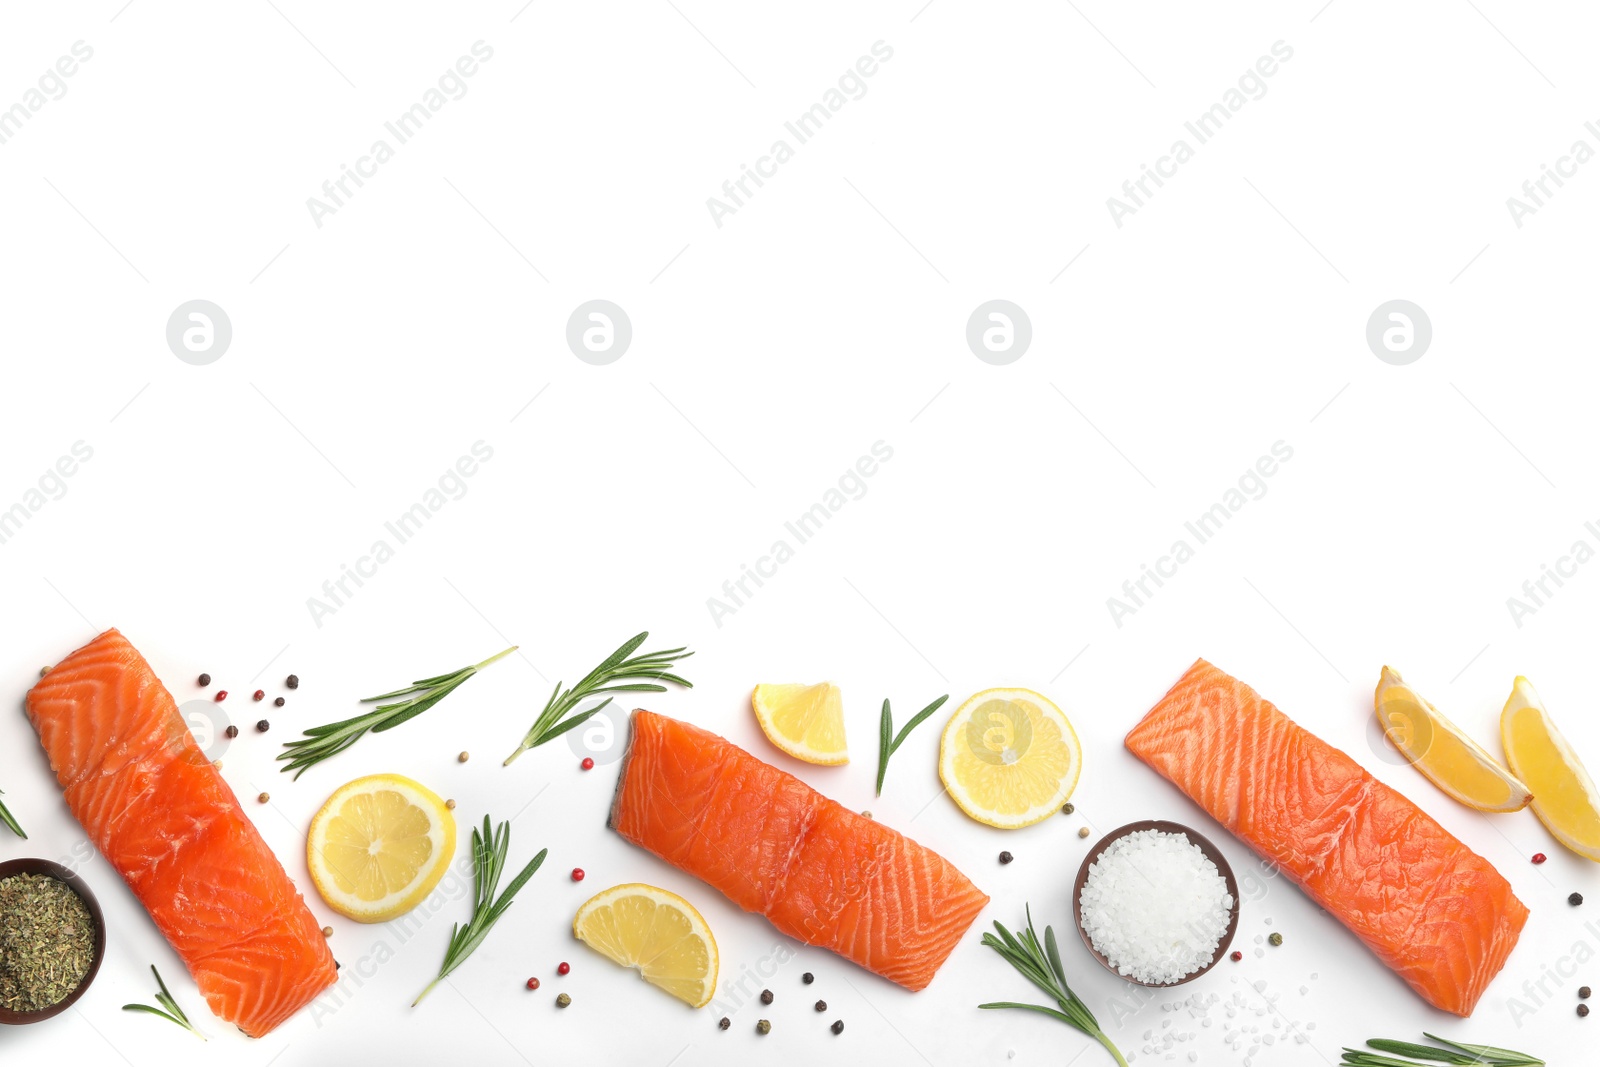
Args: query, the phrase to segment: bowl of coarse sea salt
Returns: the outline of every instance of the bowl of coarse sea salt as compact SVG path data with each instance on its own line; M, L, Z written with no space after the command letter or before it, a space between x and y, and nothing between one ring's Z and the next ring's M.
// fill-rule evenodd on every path
M1182 824L1150 820L1125 825L1105 836L1087 853L1074 884L1073 912L1082 940L1101 965L1129 982L1154 987L1179 985L1199 977L1225 956L1239 921L1238 887L1230 865L1212 842Z

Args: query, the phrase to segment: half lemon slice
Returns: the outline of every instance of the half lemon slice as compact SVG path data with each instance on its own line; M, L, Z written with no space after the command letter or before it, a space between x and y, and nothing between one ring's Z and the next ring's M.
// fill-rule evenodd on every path
M1572 748L1556 727L1527 678L1518 676L1501 717L1502 740L1509 766L1533 789L1533 812L1565 847L1591 860L1600 861L1600 799L1595 784Z
M713 935L700 913L685 899L666 890L639 883L629 883L604 890L579 907L574 923L575 936L608 959L636 970L643 979L695 1008L705 1006L714 996L719 966L718 950Z
M987 825L1009 829L1024 827L1047 819L1068 799L1077 783L1082 764L1081 746L1075 731L1061 710L1045 696L1031 690L997 688L979 692L962 704L951 717L941 738L939 773L948 791L967 815Z
M841 692L832 682L813 685L795 684L758 684L752 695L752 705L761 728L772 743L786 753L798 759L815 764L840 765L848 762Z
M1501 813L1522 810L1534 799L1528 786L1403 681L1397 670L1384 666L1374 697L1375 715L1387 738L1419 772L1456 801L1483 812Z
M363 923L386 922L412 910L437 886L454 854L456 829L453 814L435 793L409 778L389 773L358 778L337 789L313 818L307 839L307 859L312 881L328 906L344 916Z

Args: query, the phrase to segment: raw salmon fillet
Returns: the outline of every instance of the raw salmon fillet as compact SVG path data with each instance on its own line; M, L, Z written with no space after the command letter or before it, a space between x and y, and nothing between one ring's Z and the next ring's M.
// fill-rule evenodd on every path
M137 650L114 628L65 658L29 692L25 706L73 811L100 851L119 872L187 966L213 1012L253 1037L264 1036L336 981L336 966L320 927L283 868L244 813L229 786L197 746L174 701Z
M724 739L692 725L640 709L632 715L632 733L609 823L621 836L713 886L746 911L762 913L784 935L835 952L870 971L914 991L926 987L989 899L957 869L931 850L824 797L793 776L754 757Z
M1300 727L1244 683L1200 659L1125 738L1128 749L1168 779L1263 858L1277 866L1323 908L1340 920L1429 1004L1458 1016L1468 1016L1515 946L1529 913L1497 870L1402 795L1371 776L1351 758Z

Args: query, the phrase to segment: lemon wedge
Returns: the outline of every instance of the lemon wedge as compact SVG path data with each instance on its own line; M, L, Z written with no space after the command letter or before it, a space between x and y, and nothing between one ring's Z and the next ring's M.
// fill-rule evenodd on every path
M1518 676L1501 716L1502 742L1510 768L1534 790L1532 805L1535 814L1564 846L1584 857L1600 862L1600 793L1573 749L1556 727L1527 678Z
M962 704L951 717L941 738L939 770L942 781L961 809L973 819L991 826L1013 830L1048 819L1071 795L1082 768L1082 752L1078 737L1063 712L1045 696L1031 690L996 688L979 692Z
M841 693L838 686L828 682L814 685L794 684L758 684L752 695L752 705L762 730L773 744L786 753L805 762L824 765L841 765L848 762Z
M713 935L700 913L685 899L669 891L637 882L606 889L580 906L574 921L574 935L605 957L621 965L635 969L643 979L695 1008L704 1007L714 996L719 966L718 950Z
M454 853L456 830L453 814L433 791L408 778L391 773L358 778L337 789L313 818L308 836L307 860L313 883L328 906L346 917L364 923L386 922L410 911L426 898L443 876Z
M1374 698L1375 715L1386 736L1419 772L1452 798L1479 811L1498 813L1522 810L1534 799L1528 787L1413 689L1392 667L1383 667Z

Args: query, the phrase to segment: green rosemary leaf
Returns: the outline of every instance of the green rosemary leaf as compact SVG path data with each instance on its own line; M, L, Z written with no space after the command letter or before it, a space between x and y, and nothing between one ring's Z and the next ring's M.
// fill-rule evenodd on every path
M1012 1002L990 1002L979 1006L988 1009L1020 1009L1045 1014L1064 1022L1101 1043L1120 1066L1127 1067L1126 1059L1102 1030L1092 1013L1067 983L1052 927L1047 926L1042 947L1027 909L1027 925L1019 938L998 921L994 923L997 935L985 933L981 942L996 951L1022 975L1056 1001L1058 1008Z
M185 1028L203 1041L207 1041L208 1037L192 1023L171 994L156 967L152 964L151 969L158 986L158 991L155 998L166 1010L142 1004L128 1004L123 1006L123 1010L144 1013L160 1017Z
M885 775L890 756L901 746L912 731L929 717L948 700L948 693L938 698L919 712L891 739L893 726L889 700L885 699L880 720L879 767L876 785L877 795L881 795Z
M17 836L25 840L27 839L27 835L22 829L12 814L7 808L3 802L0 802L0 822L2 822Z
M378 704L373 710L337 722L305 729L302 738L284 743L284 750L276 758L287 763L279 770L293 773L296 779L307 769L349 748L368 733L382 733L399 726L432 708L478 672L516 650L515 645L481 662L454 672L417 681L407 688L365 699L360 702Z
M664 681L692 689L691 683L669 671L678 661L694 654L683 647L633 656L635 652L649 636L646 630L623 643L577 684L565 689L558 681L549 699L517 749L506 758L503 765L509 765L523 753L574 727L571 715L582 701L595 694L617 692L665 692ZM580 714L585 718L601 709L597 707Z
M516 896L545 860L548 850L544 848L517 874L503 892L496 895L509 851L510 841L510 822L502 822L495 828L486 814L482 830L472 830L472 852L474 863L474 905L472 917L466 925L454 924L443 963L436 977L413 1002L413 1008L440 982L444 980L468 958L484 940Z

